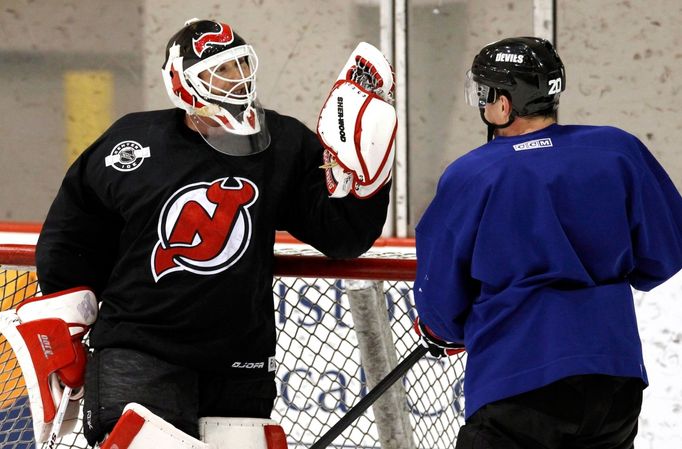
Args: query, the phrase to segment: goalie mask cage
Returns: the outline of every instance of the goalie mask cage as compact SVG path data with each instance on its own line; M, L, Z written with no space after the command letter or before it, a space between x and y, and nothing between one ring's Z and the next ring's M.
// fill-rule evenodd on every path
M393 248L375 248L359 259L343 261L329 260L303 245L278 245L273 283L273 305L278 332L277 361L277 381L278 393L272 417L284 427L290 449L309 448L419 343L411 325L416 316L412 288L416 265L413 247ZM383 394L369 409L338 436L329 447L403 449L453 447L459 428L464 423L463 410L464 354L437 360L428 355L417 362L403 378ZM21 371L6 338L0 335L0 447L4 449L31 449L41 447L34 442L30 412ZM34 264L34 245L0 245L0 287L2 310L14 308L23 300L39 293ZM88 448L78 422L75 433L62 437L56 448Z

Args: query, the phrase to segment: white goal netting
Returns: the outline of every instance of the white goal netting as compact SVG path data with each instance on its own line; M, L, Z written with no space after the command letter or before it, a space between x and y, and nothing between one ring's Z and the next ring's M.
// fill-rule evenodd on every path
M281 423L287 435L289 448L309 448L374 386L386 373L415 348L417 341L411 328L415 313L410 279L414 276L414 248L388 248L371 252L359 260L332 261L293 245L279 248L276 258L276 275L273 282L273 305L278 331L277 369L278 395L272 417ZM337 448L453 448L458 429L463 423L464 355L445 359L423 358L397 383L329 445ZM7 342L0 335L0 446L4 449L35 449L26 392L20 369ZM0 246L0 290L2 310L12 308L26 298L39 294L30 246L15 248ZM57 447L85 449L88 445L78 432L62 438Z

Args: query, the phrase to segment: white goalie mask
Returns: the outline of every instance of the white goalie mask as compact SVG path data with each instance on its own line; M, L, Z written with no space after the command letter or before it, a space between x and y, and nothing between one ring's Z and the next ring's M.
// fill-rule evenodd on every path
M269 147L270 137L265 120L265 114L257 99L256 88L256 75L258 68L258 58L253 48L248 44L226 24L213 21L192 19L177 33L169 41L162 73L167 92L174 105L186 111L189 118L188 124L203 137L210 146L225 154L240 156L258 153Z

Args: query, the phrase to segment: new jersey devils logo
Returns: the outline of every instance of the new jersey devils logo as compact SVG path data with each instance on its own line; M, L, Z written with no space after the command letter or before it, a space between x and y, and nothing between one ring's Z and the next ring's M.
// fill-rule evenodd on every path
M198 57L201 57L205 50L214 46L226 46L234 41L234 35L232 29L228 25L220 24L220 30L217 32L211 32L203 34L197 39L192 39L193 47L194 51Z
M183 270L198 274L214 274L225 270L237 262L242 256L249 244L251 236L251 218L248 209L258 198L258 189L254 183L244 178L228 178L220 178L210 183L196 183L180 189L167 201L162 210L158 227L159 240L154 248L151 259L152 272L156 282L167 273Z

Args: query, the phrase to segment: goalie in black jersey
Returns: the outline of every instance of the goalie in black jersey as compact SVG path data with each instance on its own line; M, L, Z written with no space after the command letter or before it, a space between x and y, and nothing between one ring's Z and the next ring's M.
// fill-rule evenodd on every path
M61 303L74 310L99 303L99 312L77 315L78 330L58 329L78 347L86 326L91 326L84 393L83 428L88 442L102 447L157 448L283 447L287 445L281 428L269 419L275 397L275 325L272 295L273 251L276 231L283 230L333 258L352 258L364 253L381 233L387 211L396 120L390 97L393 87L392 69L381 53L369 44L361 44L341 72L319 117L318 136L297 120L260 106L255 80L259 67L256 52L227 23L193 19L169 40L162 72L167 91L176 108L129 114L117 121L78 158L68 171L46 219L37 246L37 271L42 292L49 295L48 307L59 309L61 295L70 295ZM54 422L62 373L29 356L22 365L23 371L37 373L32 404L37 441L45 440ZM36 306L29 307L9 327L36 323ZM83 360L69 353L58 363L75 371L82 370ZM76 375L66 391L78 390L82 382ZM14 345L21 346L24 338L14 338ZM55 313L57 321L71 315ZM76 417L66 413L65 422Z

